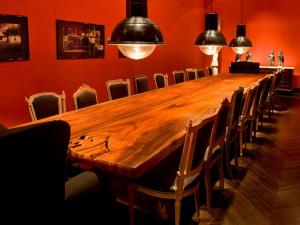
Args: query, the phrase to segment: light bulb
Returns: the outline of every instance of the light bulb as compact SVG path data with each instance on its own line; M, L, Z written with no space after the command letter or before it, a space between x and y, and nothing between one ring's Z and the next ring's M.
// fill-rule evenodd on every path
M145 58L149 56L155 50L156 46L157 45L151 44L118 44L118 47L122 54L129 58L134 59L136 60Z
M249 47L232 47L232 50L237 54L243 54L249 50L251 48Z
M221 50L223 46L213 45L200 45L199 47L202 52L207 55L212 55L216 54Z

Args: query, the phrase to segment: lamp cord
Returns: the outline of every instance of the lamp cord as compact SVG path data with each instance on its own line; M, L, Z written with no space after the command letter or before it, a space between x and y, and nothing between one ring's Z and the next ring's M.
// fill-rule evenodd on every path
M212 4L212 0L211 1L211 14L213 10Z
M241 25L243 22L243 0L241 0Z

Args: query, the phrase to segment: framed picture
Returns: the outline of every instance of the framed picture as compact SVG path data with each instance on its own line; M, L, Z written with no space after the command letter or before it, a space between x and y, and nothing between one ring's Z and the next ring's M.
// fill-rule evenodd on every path
M0 15L0 61L6 61L25 60L29 60L28 33L28 18L23 16L4 15Z
M105 40L104 31L104 25L100 25L78 22L74 22L59 20L56 21L57 35L57 59L74 58L104 58L104 38Z

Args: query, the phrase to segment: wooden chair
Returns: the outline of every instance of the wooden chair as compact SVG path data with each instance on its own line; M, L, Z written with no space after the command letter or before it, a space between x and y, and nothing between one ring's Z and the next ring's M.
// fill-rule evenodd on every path
M152 182L131 183L128 185L130 218L130 224L134 225L134 194L137 192L157 198L161 199L173 199L175 202L175 225L180 225L181 204L181 200L186 197L193 194L195 201L197 215L197 219L199 219L199 206L200 208L199 190L200 174L203 168L203 159L206 149L212 147L208 144L210 143L211 133L215 120L215 113L212 113L210 116L192 124L191 120L186 127L187 132L186 133L178 171L175 174L163 173L169 169L169 164L164 163L165 169L160 169L158 175L154 176L150 173L147 177L152 177ZM165 182L166 180L170 180L170 182Z
M117 80L111 80L106 82L106 84L108 95L109 100L112 100L129 96L131 95L130 82L130 80L128 79L124 80L120 79L115 79Z
M223 148L224 150L226 132L228 124L228 120L231 108L231 106L227 98L222 101L221 105L217 111L216 119L215 119L210 142L210 146L207 150L204 158L205 166L205 171L204 179L205 177L206 200L207 208L211 208L212 202L212 194L211 177L212 169L216 166L218 167L219 183L219 188L222 189L224 188L224 181L223 158Z
M197 69L191 68L187 68L186 71L188 81L189 80L193 80L198 79L197 73Z
M64 112L66 112L65 95L64 90L61 95L59 95L53 92L43 92L35 94L29 97L29 98L25 97L25 101L27 104L30 115L32 121L44 118L50 116L63 113Z
M174 71L172 72L175 83L176 84L184 82L186 79L185 72L182 70L178 71Z
M283 71L284 70L280 69L278 70L274 73L275 77L274 85L272 89L272 92L270 96L268 107L269 118L270 120L273 113L275 102L276 97L278 93L278 89L281 79L282 79Z
M238 125L240 120L241 112L243 104L243 100L244 88L242 87L238 87L234 92L231 98L231 109L228 121L228 127L226 137L225 159L227 172L227 173L231 179L232 178L231 161L233 155L235 160L235 167L238 167L238 150L239 146L238 131ZM233 154L232 152L231 148L232 150L233 148Z
M272 86L275 81L275 76L276 75L272 74L268 76L266 80L265 88L262 94L259 105L258 112L259 113L258 117L258 121L260 121L260 127L262 130L263 124L263 118L265 109L268 107L268 101L270 94Z
M134 82L134 88L135 94L137 94L149 91L148 79L147 75L143 75L141 76L137 76L133 78Z
M267 79L267 76L261 79L257 82L258 84L257 92L255 96L254 100L252 103L249 117L250 123L250 143L254 142L253 141L253 137L257 138L256 137L257 125L259 123L257 123L259 115L259 110L261 106L262 102L262 99L265 91Z
M243 143L245 143L245 150L246 148L246 140L244 140L246 136L247 124L248 120L249 122L250 112L251 108L257 92L258 86L257 82L255 85L247 89L244 103L241 115L239 125L238 124L239 142L240 156L243 156Z
M163 88L168 86L168 76L167 74L163 75L165 74L156 73L155 75L154 73L154 79L156 87L156 89Z
M206 76L205 71L204 69L196 69L197 71L197 77L200 78L201 78Z
M85 84L82 84L79 88L73 95L73 97L75 109L78 109L83 108L88 106L97 104L98 102L97 98L97 94L96 90Z

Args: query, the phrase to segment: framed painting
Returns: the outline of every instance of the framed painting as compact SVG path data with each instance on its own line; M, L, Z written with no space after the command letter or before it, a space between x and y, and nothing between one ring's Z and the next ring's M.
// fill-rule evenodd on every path
M57 59L76 58L104 58L104 41L105 37L104 32L104 25L99 25L79 22L75 22L60 20L56 20L57 38Z
M28 33L28 18L24 16L4 15L0 14L0 61L8 61L25 60L29 60Z

